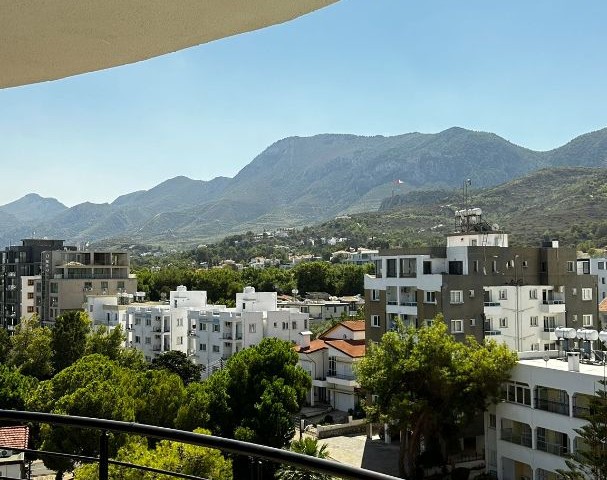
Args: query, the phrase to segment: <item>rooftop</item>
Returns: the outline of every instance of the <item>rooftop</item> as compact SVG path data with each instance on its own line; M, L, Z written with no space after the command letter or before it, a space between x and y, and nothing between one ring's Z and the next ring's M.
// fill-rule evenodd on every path
M25 449L28 445L28 426L13 426L11 427L0 427L0 447L11 449Z

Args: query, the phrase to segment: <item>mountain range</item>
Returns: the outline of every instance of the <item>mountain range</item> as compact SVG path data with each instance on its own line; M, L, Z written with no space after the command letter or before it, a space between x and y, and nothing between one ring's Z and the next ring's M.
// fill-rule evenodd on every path
M464 179L470 179L475 189L487 189L542 169L552 169L557 173L561 167L576 166L604 168L607 164L607 129L585 134L554 150L539 152L520 147L492 133L480 132L454 127L436 134L410 133L391 137L324 134L308 137L290 137L272 144L232 178L218 177L209 181L194 180L182 176L170 179L149 190L133 192L116 198L112 203L96 204L87 202L68 208L55 199L42 197L31 193L0 208L0 244L6 245L31 236L61 238L71 242L136 243L181 246L185 247L218 239L228 234L287 226L300 226L321 222L339 215L376 210L388 199L400 198L409 192L461 188Z

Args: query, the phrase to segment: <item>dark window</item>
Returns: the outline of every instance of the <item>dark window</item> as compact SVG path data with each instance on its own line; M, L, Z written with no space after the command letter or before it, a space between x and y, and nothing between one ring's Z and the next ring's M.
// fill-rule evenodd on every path
M387 272L386 276L390 278L395 278L396 276L396 259L388 259L387 262Z
M452 275L463 275L463 262L461 261L450 261L449 264L449 274Z
M431 262L429 261L424 261L423 264L423 273L426 274L431 274Z

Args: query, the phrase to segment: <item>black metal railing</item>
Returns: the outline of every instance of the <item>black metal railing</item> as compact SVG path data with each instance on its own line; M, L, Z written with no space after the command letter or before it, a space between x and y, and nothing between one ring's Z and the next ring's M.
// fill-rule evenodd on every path
M535 397L535 408L538 409L563 415L569 416L569 403L567 402L546 399Z
M178 442L217 449L229 454L265 461L294 466L309 471L322 473L344 479L377 480L397 480L396 477L339 463L333 461L299 454L289 451L237 440L173 429L129 422L35 412L0 410L0 419L23 423L28 422L43 424L61 425L100 431L99 457L88 457L69 454L62 452L53 452L24 449L23 452L74 459L80 462L99 463L99 480L108 480L110 464L153 472L181 478L199 479L199 477L155 469L145 466L115 461L109 458L108 445L108 432L116 432Z

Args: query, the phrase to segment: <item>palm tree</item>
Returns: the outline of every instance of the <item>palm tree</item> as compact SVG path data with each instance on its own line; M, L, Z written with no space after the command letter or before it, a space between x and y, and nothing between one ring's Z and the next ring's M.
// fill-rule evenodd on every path
M305 437L298 440L291 441L290 450L296 453L324 459L328 457L329 453L327 449L327 444L318 445L318 440L310 437ZM330 475L313 472L305 471L297 467L289 466L285 465L279 469L276 475L276 479L281 480L331 480Z

